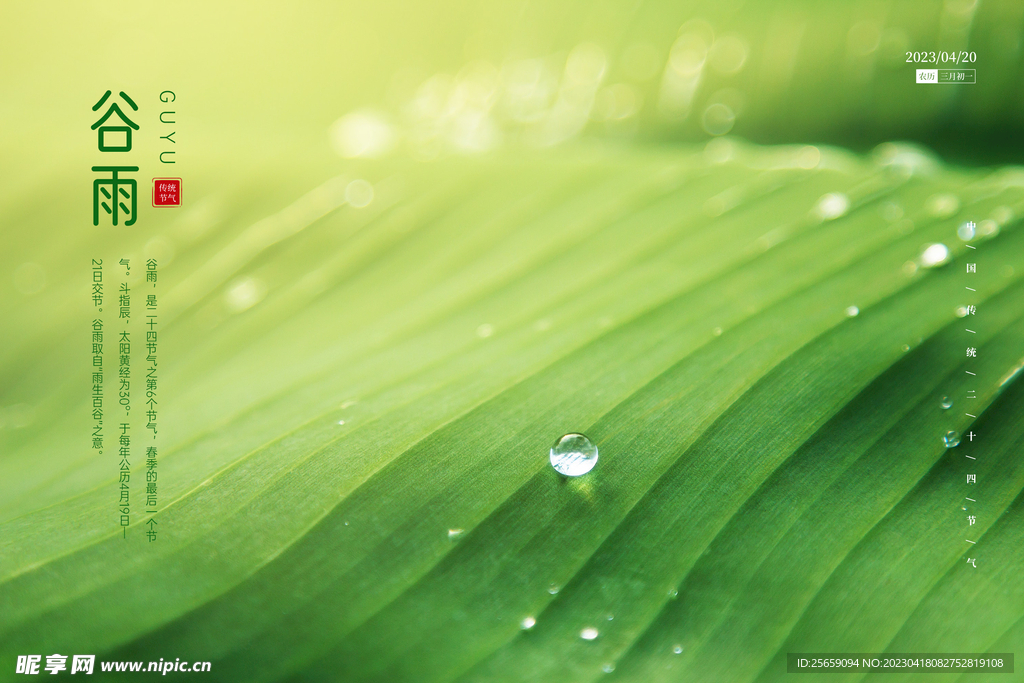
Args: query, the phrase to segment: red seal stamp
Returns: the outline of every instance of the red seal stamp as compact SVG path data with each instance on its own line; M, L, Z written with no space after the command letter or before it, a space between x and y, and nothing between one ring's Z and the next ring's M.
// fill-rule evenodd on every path
M155 207L176 207L181 205L181 178L153 178L153 184L152 205Z

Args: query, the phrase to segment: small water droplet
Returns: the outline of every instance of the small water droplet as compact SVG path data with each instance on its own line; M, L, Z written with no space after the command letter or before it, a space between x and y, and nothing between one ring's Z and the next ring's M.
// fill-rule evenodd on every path
M920 265L925 268L930 268L939 266L945 263L949 260L949 250L946 245L939 243L934 243L925 247L919 258Z
M930 215L940 218L949 217L958 211L960 206L959 198L955 195L951 194L937 194L931 196L926 202L926 209Z
M897 203L889 201L881 206L882 215L888 222L895 222L902 218L904 214L903 208Z
M967 316L968 310L966 306L958 306L954 311L956 316L960 318Z
M815 208L815 211L819 217L825 220L831 220L840 217L846 213L849 208L850 204L848 197L842 193L830 193L821 197Z
M340 420L336 423L339 425L345 425L345 420Z
M592 627L588 627L583 629L580 633L580 637L585 640L592 641L598 637L599 633L597 629Z
M559 592L560 588L557 584L551 583L553 584L550 584L548 589L548 593L552 595L556 595Z
M602 667L602 671L606 673L610 673L614 671L615 670L615 666L613 664L609 663L605 663Z
M681 654L683 651L683 646L679 644L676 644L673 648L673 653L677 654Z
M902 350L902 351L907 352L910 350L910 346L907 344L905 344L901 346Z
M851 305L845 309L846 315L849 317L854 317L858 315L860 311L858 307Z
M943 396L942 401L941 399L940 405L943 410L949 410L953 405L953 400L947 396Z
M254 306L264 298L267 288L260 279L246 277L234 281L229 287L225 295L226 303L229 310L234 313L240 313Z
M960 433L954 430L950 430L944 435L943 440L946 447L949 448L955 447L959 445L961 440Z
M536 618L532 617L527 617L522 620L520 625L522 630L527 630L531 629L535 626L536 622Z
M716 102L707 107L702 118L702 126L709 135L717 136L724 135L731 130L736 120L736 116L733 110L727 104Z
M962 506L962 510L965 511L968 509L964 506Z
M975 234L975 224L972 222L967 222L958 227L957 234L962 241L967 242L974 238Z
M671 599L676 599L678 595L678 591L675 589L670 589L668 592L668 597Z
M578 433L570 433L559 438L550 450L550 461L553 468L562 475L574 477L584 475L593 469L598 459L598 449L586 436Z
M344 523L345 526L348 526L350 522L346 521Z
M999 224L990 219L985 219L978 224L977 235L981 237L992 237L998 234L1000 230Z
M456 539L460 537L464 534L464 530L460 528L453 528L448 530L448 539Z
M487 338L493 335L494 331L494 327L492 325L484 323L477 327L476 333L478 337L483 338Z
M355 208L363 208L369 205L372 201L374 197L374 191L373 187L368 181L361 179L356 179L347 184L345 191L345 197L347 202Z
M614 615L613 614L609 614L606 616L606 620L611 621L614 619Z
M721 327L717 327L713 328L713 333L716 337L721 335L723 331Z

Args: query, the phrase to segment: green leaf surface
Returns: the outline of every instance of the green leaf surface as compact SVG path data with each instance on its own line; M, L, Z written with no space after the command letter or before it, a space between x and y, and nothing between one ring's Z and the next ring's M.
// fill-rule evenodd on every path
M969 170L943 166L913 147L889 145L870 159L827 147L809 164L806 147L760 147L725 138L704 147L646 149L582 144L551 154L509 151L479 158L235 168L206 164L189 187L197 202L185 214L159 219L155 238L97 242L93 233L57 240L78 208L46 204L44 187L4 198L3 211L24 229L5 237L7 266L33 259L51 276L43 293L5 297L0 307L16 335L0 351L4 407L11 426L0 430L0 654L11 656L47 648L123 660L212 660L211 680L476 681L769 681L784 678L786 652L1007 652L1024 644L1024 592L1019 581L1024 479L1024 388L1015 380L1024 360L1024 172L1017 168ZM88 256L140 258L157 249L174 256L161 269L161 540L146 544L139 512L124 535L116 520L116 461L88 451ZM585 432L600 448L599 465L585 477L564 480L547 463L550 444L567 432ZM966 473L978 477L977 525L965 525ZM969 439L947 450L941 437L949 430L985 434L984 449ZM349 193L356 178L369 180L374 199L358 208ZM949 247L949 262L932 268L922 253L935 242ZM981 226L969 243L956 235L967 219ZM977 316L958 318L957 306L977 303Z

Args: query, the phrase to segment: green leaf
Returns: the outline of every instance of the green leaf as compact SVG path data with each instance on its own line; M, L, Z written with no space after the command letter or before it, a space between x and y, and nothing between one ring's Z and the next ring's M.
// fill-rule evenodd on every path
M3 207L27 229L5 238L8 265L35 262L48 276L44 290L7 296L3 313L18 334L2 353L4 427L0 434L0 650L3 661L29 652L96 653L101 660L211 660L214 680L477 681L761 681L784 677L786 652L1009 652L1024 643L1020 548L1024 388L1015 379L1024 361L1024 231L1024 178L1019 169L967 170L943 167L912 148L893 145L871 160L823 147L815 164L804 147L756 147L723 138L702 149L562 148L560 156L509 151L488 158L350 165L312 161L299 168L250 169L234 191L218 189L233 170L208 163L190 188L199 201L182 217L161 219L156 236L96 244L94 234L58 239L73 214L35 189ZM160 539L147 543L140 508L124 535L116 520L117 461L89 453L87 258L161 255ZM601 448L598 466L583 478L563 479L548 464L549 445L566 432L584 432ZM360 176L373 184L373 201L359 208L347 199ZM949 247L949 263L932 267L921 254L935 242ZM981 435L947 450L942 437L948 430ZM968 219L979 225L970 243L956 235ZM971 302L978 315L958 318L957 307ZM132 482L142 481L144 463L136 455Z

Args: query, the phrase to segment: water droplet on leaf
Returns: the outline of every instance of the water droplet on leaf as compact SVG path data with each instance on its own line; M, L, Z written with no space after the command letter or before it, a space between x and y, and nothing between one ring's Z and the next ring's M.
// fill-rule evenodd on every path
M943 438L944 443L947 448L957 447L960 443L961 439L959 432L951 430L947 431Z
M520 625L522 630L528 630L533 628L536 623L536 619L533 617L527 617L522 620Z
M681 654L683 651L683 646L679 644L676 644L673 648L673 653L677 654Z
M598 459L598 449L584 434L570 433L561 437L550 449L550 461L553 468L562 475L575 477L585 474L592 470Z
M930 197L926 202L926 209L930 215L939 218L945 218L951 216L959 210L960 204L959 198L955 195L951 194L937 194Z
M580 637L585 640L591 641L597 638L599 634L597 629L592 627L588 627L583 629L580 633Z
M829 193L820 198L815 208L815 213L821 218L825 220L830 220L838 218L844 215L848 210L850 206L849 198L844 193Z
M940 405L943 410L949 410L953 405L953 400L947 396L943 396Z
M345 194L346 201L355 208L363 208L369 205L372 201L374 197L374 191L372 186L368 181L361 179L352 180L346 187Z
M949 260L949 250L946 245L939 243L934 243L925 247L919 258L920 265L925 268L930 268L939 266L945 263Z
M552 583L551 585L550 583L548 590L549 594L554 595L555 595L559 592L560 588L558 585Z

